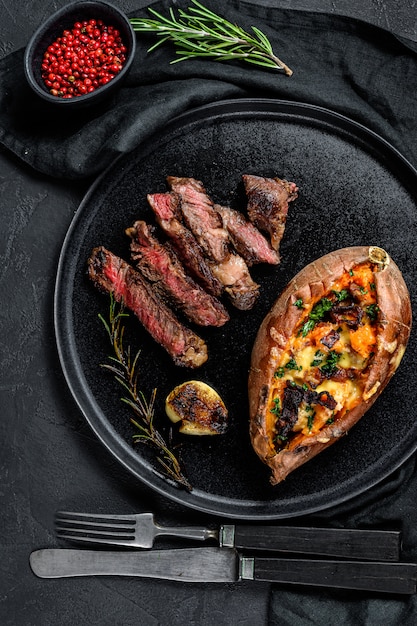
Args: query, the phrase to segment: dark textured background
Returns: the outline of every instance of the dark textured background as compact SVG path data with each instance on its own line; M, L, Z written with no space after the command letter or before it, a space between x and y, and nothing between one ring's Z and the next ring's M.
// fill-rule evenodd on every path
M86 425L67 389L57 358L53 328L53 291L56 266L63 239L72 217L87 188L87 182L68 183L37 174L1 148L0 153L1 226L0 230L1 358L0 490L2 498L0 512L1 555L0 562L0 623L10 625L136 624L146 626L196 624L225 626L231 624L257 626L267 623L269 585L186 586L174 583L128 579L93 579L42 581L34 577L28 566L28 556L32 549L56 545L53 529L53 513L58 508L129 512L154 509L161 518L205 522L205 517L190 513L183 517L179 507L150 492L125 473L104 450ZM375 0L326 0L292 1L262 0L261 5L314 10L357 17L417 41L417 11L415 1ZM33 31L41 21L66 2L4 0L0 6L0 58L25 45ZM325 601L333 603L338 622L347 623L341 596L335 595ZM303 603L306 613L299 623L308 623L308 604L313 594L294 593L293 601ZM120 1L115 3L128 12L147 4L141 0ZM318 623L311 614L311 623Z

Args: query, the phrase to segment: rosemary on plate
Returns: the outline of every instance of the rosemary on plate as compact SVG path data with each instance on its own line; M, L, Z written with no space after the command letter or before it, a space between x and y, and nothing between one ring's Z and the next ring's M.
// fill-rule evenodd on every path
M116 380L124 389L126 395L120 399L132 409L135 417L130 420L137 430L133 437L134 441L148 444L155 449L158 461L162 466L166 475L185 488L191 491L191 485L183 474L179 460L172 451L159 431L154 427L154 407L157 389L153 388L149 401L138 387L138 365L140 350L133 356L130 346L124 347L124 318L129 316L124 309L123 302L118 304L111 293L108 321L99 313L99 318L107 331L113 350L114 354L108 357L111 362L100 365L114 374Z
M291 76L293 72L285 63L274 54L270 41L264 33L253 25L252 33L248 32L219 15L209 10L196 0L191 0L193 5L188 10L178 9L178 18L171 7L169 11L170 17L165 17L150 7L148 11L157 19L145 18L131 18L132 27L136 32L155 33L160 39L147 51L151 51L166 41L173 42L179 57L170 63L175 63L190 58L205 57L220 61L239 60L264 67L282 70L287 76Z

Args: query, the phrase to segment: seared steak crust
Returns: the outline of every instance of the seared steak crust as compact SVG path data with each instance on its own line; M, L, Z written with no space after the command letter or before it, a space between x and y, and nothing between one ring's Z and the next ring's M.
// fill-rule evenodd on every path
M154 235L155 228L140 220L135 222L133 226L125 231L132 239L130 246L131 255L137 267L148 280L152 282L154 287L161 296L184 314L190 321L202 326L222 326L230 319L227 311L220 301L205 291L191 278L187 275L178 257L173 249L159 242Z
M179 195L174 193L156 193L154 194L148 194L147 198L150 205L155 214L158 224L169 238L176 252L184 265L195 279L206 291L215 296L220 296L223 290L223 286L217 278L215 277L209 264L204 256L203 251L191 231L182 223L182 215L179 207L180 201Z
M113 294L117 301L123 300L125 306L135 314L156 342L168 352L176 365L194 368L201 366L207 359L207 347L204 341L180 322L168 306L158 297L153 288L143 277L126 262L101 246L94 249L88 261L88 275L95 285L102 291Z
M167 179L168 184L173 191L179 194L181 198L181 210L183 217L185 223L192 232L210 260L217 262L221 262L225 260L229 253L229 240L227 232L223 227L221 218L214 208L213 203L206 193L206 191L202 183L192 178L184 178L169 176Z
M247 310L253 307L259 295L259 285L253 281L246 263L242 257L233 251L228 233L223 226L221 216L216 210L212 201L208 196L202 183L192 178L182 178L169 176L167 180L173 191L179 194L181 201L179 207L183 215L184 220L201 245L205 252L213 273L223 286L233 305L240 310Z
M275 265L279 263L279 255L272 247L268 240L264 236L242 213L231 208L218 205L214 205L216 210L222 218L223 226L227 231L234 248L245 261L249 265L261 263L266 263Z
M248 200L247 207L249 218L256 227L270 235L272 247L278 252L280 243L284 233L289 203L297 198L298 192L297 186L292 182L277 178L265 178L253 175L243 175L243 181Z

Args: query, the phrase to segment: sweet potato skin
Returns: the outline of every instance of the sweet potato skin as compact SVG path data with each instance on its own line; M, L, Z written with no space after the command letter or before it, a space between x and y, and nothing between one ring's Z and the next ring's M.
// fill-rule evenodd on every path
M303 315L303 310L293 304L301 298L303 302L322 299L340 276L358 264L367 261L382 249L371 246L355 246L334 251L310 263L293 278L278 298L260 326L253 348L248 384L249 396L250 434L252 445L257 455L272 469L271 484L276 484L285 479L288 474L334 443L349 431L372 405L383 390L396 370L404 353L411 329L412 315L409 293L401 272L393 260L382 250L385 256L379 266L381 270L374 274L380 320L375 357L369 370L361 402L343 417L322 429L318 434L304 438L303 443L290 450L276 451L272 441L271 432L275 417L266 413L270 386L278 362Z

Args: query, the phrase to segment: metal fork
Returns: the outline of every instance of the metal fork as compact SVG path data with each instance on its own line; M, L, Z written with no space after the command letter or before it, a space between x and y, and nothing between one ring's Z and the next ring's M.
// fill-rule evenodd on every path
M391 561L398 561L401 547L401 535L400 531L384 530L370 530L335 528L296 527L275 525L220 524L215 530L200 526L184 527L163 527L156 523L152 513L121 515L94 514L70 512L56 512L56 528L58 537L72 541L96 544L107 544L137 548L151 548L156 537L161 535L172 536L201 541L212 539L221 547L294 553L310 554L366 560Z
M155 538L162 535L204 541L211 539L219 541L219 531L197 526L189 527L164 527L157 524L152 513L148 513L125 515L91 514L61 511L56 513L55 521L57 536L60 538L78 542L96 543L145 548L152 548Z

